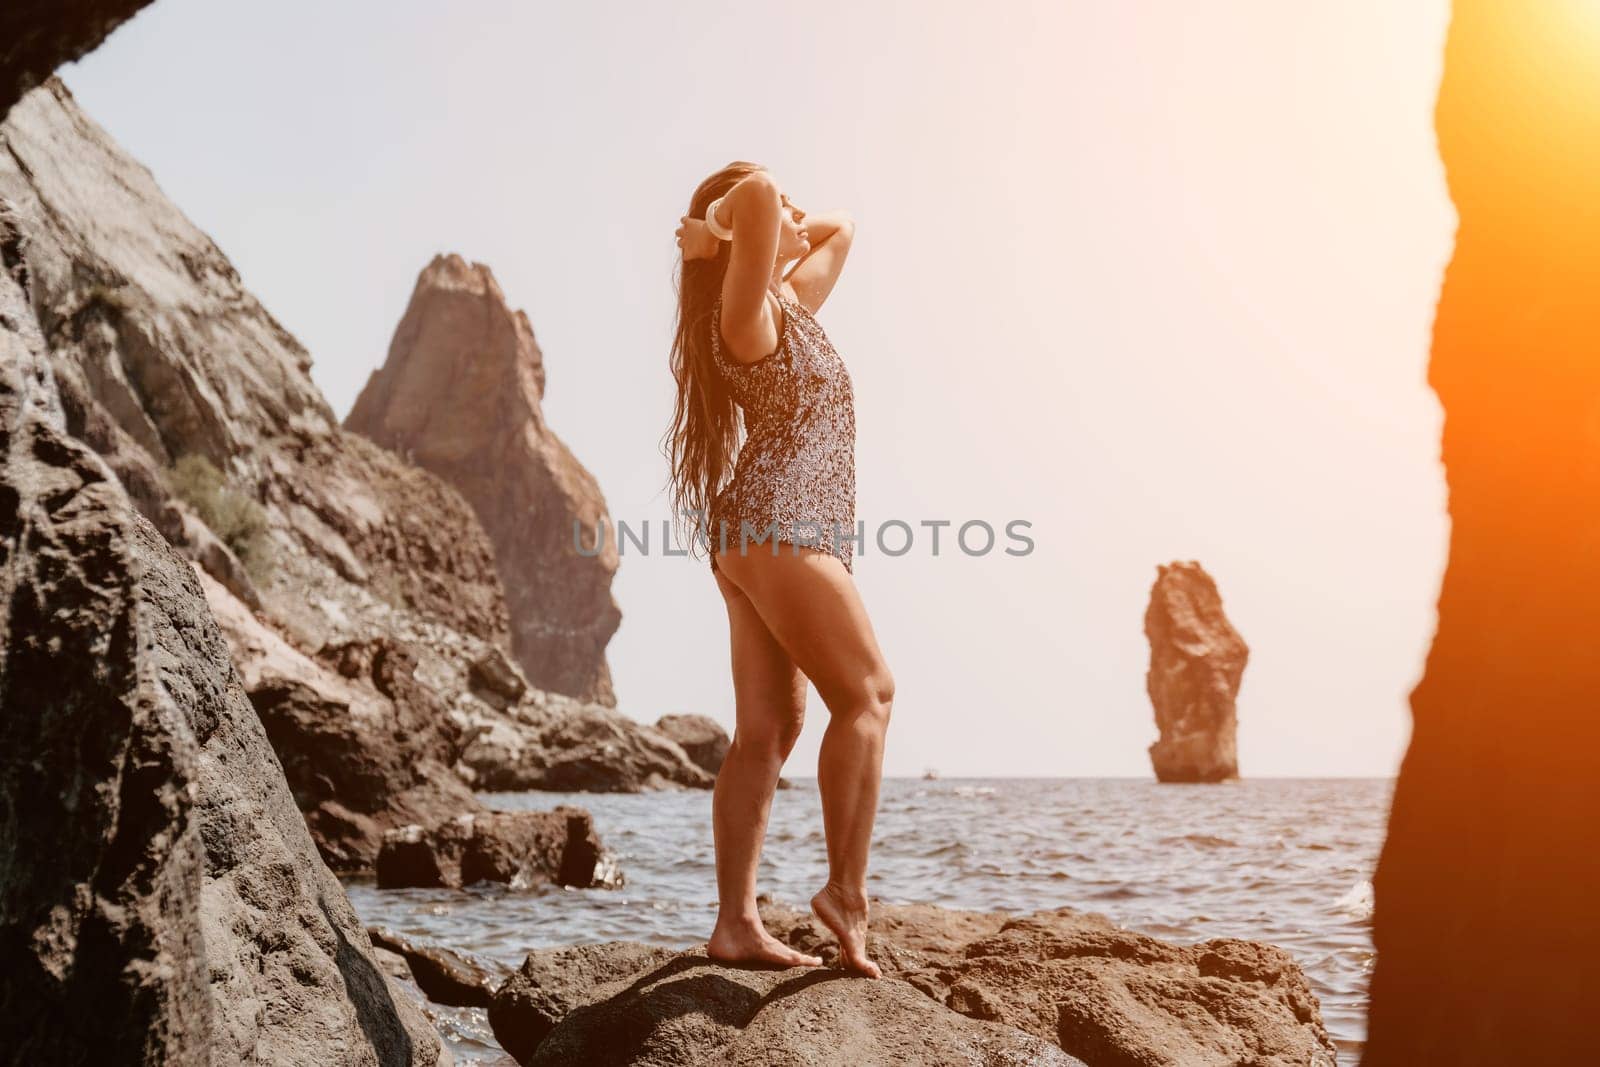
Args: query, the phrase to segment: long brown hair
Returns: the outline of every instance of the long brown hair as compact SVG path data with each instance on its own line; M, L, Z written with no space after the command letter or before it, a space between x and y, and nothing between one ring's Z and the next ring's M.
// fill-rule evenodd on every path
M669 459L674 532L686 521L690 533L688 544L695 545L695 532L705 533L708 545L716 545L708 524L707 509L729 475L742 427L741 415L726 385L713 364L709 320L729 264L731 242L719 241L715 257L686 260L679 256L676 280L678 308L669 364L677 386L672 425L663 438L663 453ZM702 181L692 194L688 216L702 219L708 206L751 173L767 169L753 162L735 160Z

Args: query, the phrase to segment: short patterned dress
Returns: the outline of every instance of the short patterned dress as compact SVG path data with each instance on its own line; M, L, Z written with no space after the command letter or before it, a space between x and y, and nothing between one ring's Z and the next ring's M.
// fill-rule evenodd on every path
M852 380L844 363L809 309L773 288L784 314L777 350L753 362L743 364L724 351L720 331L721 296L717 298L710 319L713 362L743 413L746 436L736 458L733 477L716 495L708 509L708 535L712 570L717 570L715 554L721 548L739 552L743 533L743 552L774 552L773 540L818 548L833 554L853 573L853 539L860 534L855 520L855 424Z

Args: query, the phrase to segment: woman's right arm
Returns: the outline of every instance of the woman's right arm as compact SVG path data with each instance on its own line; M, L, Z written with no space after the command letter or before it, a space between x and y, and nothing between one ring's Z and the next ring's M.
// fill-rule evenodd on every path
M722 284L721 336L735 358L745 361L756 360L778 348L779 333L768 294L778 251L782 206L779 188L769 172L757 170L740 181L722 198L715 221L732 229L729 264Z

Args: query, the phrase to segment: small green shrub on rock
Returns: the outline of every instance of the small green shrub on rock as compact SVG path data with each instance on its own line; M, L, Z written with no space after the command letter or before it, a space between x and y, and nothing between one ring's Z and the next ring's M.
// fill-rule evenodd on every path
M265 511L254 499L230 486L222 472L203 455L188 454L179 458L169 471L169 481L173 492L190 505L207 525L239 559L254 582L263 583L271 571L272 549Z

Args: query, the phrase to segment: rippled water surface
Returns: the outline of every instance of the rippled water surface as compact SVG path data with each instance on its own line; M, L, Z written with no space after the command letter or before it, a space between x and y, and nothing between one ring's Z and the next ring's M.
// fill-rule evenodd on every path
M1143 779L885 779L875 831L869 890L886 900L1016 912L1066 905L1102 912L1126 927L1182 943L1226 935L1278 944L1293 954L1313 984L1343 1064L1355 1064L1365 1033L1366 990L1373 959L1370 935L1371 875L1382 842L1393 779L1257 779L1212 786L1162 785ZM355 882L348 889L364 920L517 965L531 948L610 939L634 939L687 947L709 936L716 913L709 791L643 794L484 794L492 807L540 809L567 802L590 809L603 842L619 855L628 884L617 890L534 889L386 890ZM793 778L795 788L775 793L758 889L802 909L827 877L816 779ZM449 1009L440 1020L460 1062L509 1063L492 1043L482 1010Z

